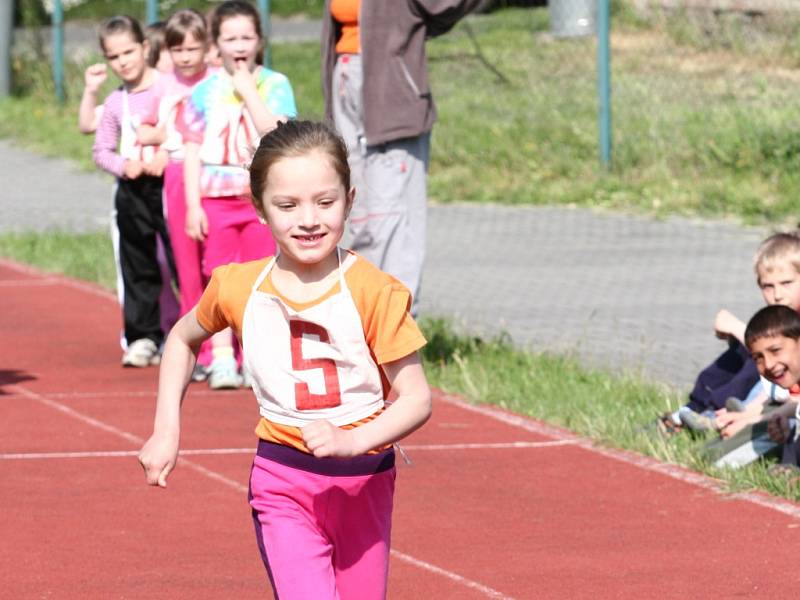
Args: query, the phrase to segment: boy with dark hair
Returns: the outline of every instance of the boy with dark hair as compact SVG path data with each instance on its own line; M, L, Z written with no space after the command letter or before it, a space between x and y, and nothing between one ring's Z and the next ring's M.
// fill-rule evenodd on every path
M745 331L745 343L761 375L769 380L793 392L800 390L800 316L797 312L785 306L775 305L760 310L750 320ZM762 417L767 423L767 431L772 442L783 445L781 463L793 470L799 466L800 451L797 438L797 421L798 401L793 399L788 401L781 407Z

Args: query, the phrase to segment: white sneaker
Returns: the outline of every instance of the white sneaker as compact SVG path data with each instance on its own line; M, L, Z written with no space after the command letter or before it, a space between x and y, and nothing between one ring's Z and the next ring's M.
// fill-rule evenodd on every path
M214 390L223 389L234 389L240 387L241 381L236 362L234 358L218 358L214 359L208 370L208 379L209 387Z
M130 343L122 358L122 366L142 368L152 365L156 365L160 363L160 356L157 345L151 340L147 338L142 338Z

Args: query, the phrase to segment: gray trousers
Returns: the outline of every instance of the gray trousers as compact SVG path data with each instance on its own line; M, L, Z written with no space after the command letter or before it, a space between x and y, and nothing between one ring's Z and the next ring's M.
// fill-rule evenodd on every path
M429 159L430 133L377 145L367 145L364 133L362 102L362 78L361 57L357 55L338 56L333 75L332 104L335 125L347 144L352 183L356 190L354 205L350 216L348 242L351 248L380 268L400 280L412 292L412 314L416 315L426 243L426 178Z

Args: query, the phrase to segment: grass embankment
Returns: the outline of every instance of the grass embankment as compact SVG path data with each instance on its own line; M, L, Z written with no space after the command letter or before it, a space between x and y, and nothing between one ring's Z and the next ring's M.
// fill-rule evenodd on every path
M744 35L732 26L711 36L708 27L678 15L665 20L643 21L620 9L615 13L612 39L614 167L608 174L598 168L594 40L554 40L550 36L547 9L509 9L471 19L428 44L431 78L440 116L433 138L430 195L437 201L477 201L605 207L665 215L733 216L751 222L775 222L794 218L796 198L800 195L800 130L800 108L795 98L800 53L792 36L783 39L768 30L757 45L736 42ZM0 134L50 154L74 157L89 169L91 140L74 134L76 108L82 84L82 65L67 65L69 101L66 107L55 106L49 76L42 65L16 63L17 96L0 102ZM322 113L317 43L274 45L274 68L288 74L294 86L301 117L319 118Z
M737 471L716 470L699 457L703 441L684 435L669 440L641 431L641 426L652 421L657 415L684 402L681 394L665 386L650 384L633 375L615 375L585 368L573 357L539 352L527 352L514 347L504 338L485 340L456 333L448 323L440 319L423 319L422 326L430 342L423 351L427 375L432 385L475 401L490 403L567 428L605 444L628 449L703 472L726 481L731 490L760 489L791 499L800 500L800 489L783 479L769 476L766 463L758 463ZM0 235L0 255L43 268L98 283L110 289L114 284L114 270L110 242L103 233L80 235L31 233Z

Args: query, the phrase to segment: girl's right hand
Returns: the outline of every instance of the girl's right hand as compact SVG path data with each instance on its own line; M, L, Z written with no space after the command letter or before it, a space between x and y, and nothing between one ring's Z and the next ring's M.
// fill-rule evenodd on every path
M178 437L154 433L141 449L138 458L145 472L147 484L164 488L167 484L167 477L176 465L178 454Z
M204 241L208 231L208 223L206 214L202 207L197 207L187 208L185 228L186 233L189 238L198 241Z
M107 78L107 69L105 63L96 63L87 67L84 74L85 87L90 91L97 92Z
M250 93L257 92L257 79L255 73L251 71L246 61L237 61L234 65L234 70L232 74L232 82L235 90L242 98L246 97Z
M136 179L141 176L144 172L144 166L140 161L131 159L127 159L124 164L123 169L123 174L126 179Z

